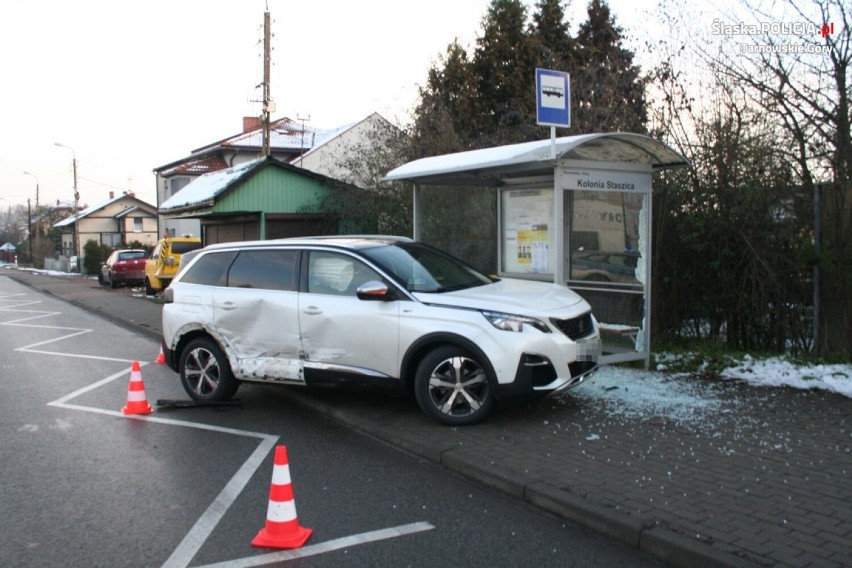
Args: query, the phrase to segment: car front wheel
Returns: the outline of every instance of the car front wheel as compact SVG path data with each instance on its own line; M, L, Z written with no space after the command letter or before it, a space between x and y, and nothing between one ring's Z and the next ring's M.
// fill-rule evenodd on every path
M191 398L198 401L212 402L229 400L237 391L239 384L234 377L225 354L215 342L207 338L199 338L190 342L182 352L179 364L179 368L182 385Z
M465 350L455 346L445 346L434 350L423 359L418 367L415 377L415 395L419 405L425 413L443 424L452 425L465 425L479 422L491 411L495 403L491 382L483 365Z

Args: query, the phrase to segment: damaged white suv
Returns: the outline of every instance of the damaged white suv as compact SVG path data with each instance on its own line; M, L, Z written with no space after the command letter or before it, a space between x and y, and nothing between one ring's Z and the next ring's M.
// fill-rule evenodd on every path
M233 396L241 382L312 386L390 386L411 391L424 413L445 424L456 425L475 423L485 417L498 403L521 400L559 391L579 384L596 369L600 330L587 302L565 287L549 283L487 277L467 264L431 246L400 237L316 237L211 245L198 252L166 289L163 311L163 347L168 365L180 374L183 386L195 401L223 401Z

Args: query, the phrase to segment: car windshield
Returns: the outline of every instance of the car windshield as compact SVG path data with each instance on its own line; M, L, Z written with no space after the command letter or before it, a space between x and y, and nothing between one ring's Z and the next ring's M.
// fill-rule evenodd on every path
M362 251L365 256L373 261L396 279L398 283L411 292L429 292L436 293L460 290L492 283L492 279L482 274L462 261L422 243L401 243L391 246L379 246Z

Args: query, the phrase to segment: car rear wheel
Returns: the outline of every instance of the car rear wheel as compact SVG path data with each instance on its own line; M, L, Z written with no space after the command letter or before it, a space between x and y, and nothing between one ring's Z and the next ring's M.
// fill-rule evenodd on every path
M237 391L239 384L234 377L225 354L215 342L207 338L199 338L190 342L182 352L179 364L179 368L182 385L191 398L198 401L222 401L229 400Z
M150 280L146 277L144 282L145 288L145 292L147 296L152 296L156 294L156 290L151 286Z
M482 364L462 348L454 346L444 346L431 351L421 362L416 372L414 384L416 398L420 407L426 414L444 424L451 425L464 425L476 423L490 413L495 404L492 386L486 370Z

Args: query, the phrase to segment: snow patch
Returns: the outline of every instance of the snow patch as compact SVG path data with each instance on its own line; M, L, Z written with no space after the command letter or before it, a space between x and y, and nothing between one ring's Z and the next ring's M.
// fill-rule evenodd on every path
M740 364L724 370L721 374L721 378L742 380L752 384L771 387L788 387L806 390L819 389L828 391L852 398L852 365L844 364L798 366L788 361L776 358L763 360L756 360L747 355Z

